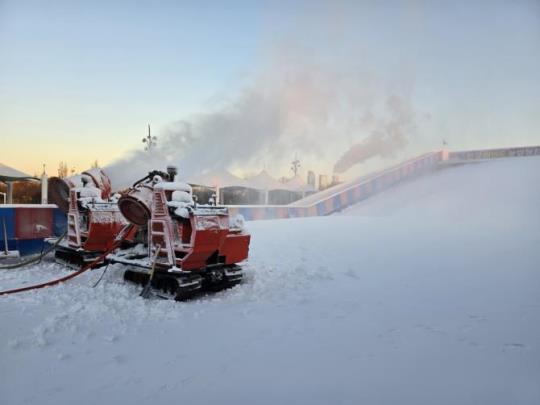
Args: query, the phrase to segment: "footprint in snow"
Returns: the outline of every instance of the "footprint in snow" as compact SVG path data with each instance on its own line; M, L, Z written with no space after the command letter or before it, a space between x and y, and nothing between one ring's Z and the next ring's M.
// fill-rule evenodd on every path
M504 342L502 351L504 352L509 351L520 351L528 348L528 346L524 344L517 342L508 342L510 343L505 343Z
M469 314L468 317L470 319L480 323L480 322L484 322L488 320L487 319L485 316L479 315Z
M127 362L127 358L126 356L121 354L117 354L117 355L112 356L112 360L116 363L119 364L123 364Z
M358 279L359 278L358 274L353 270L355 269L350 268L349 269L345 271L345 275L349 277L354 279Z

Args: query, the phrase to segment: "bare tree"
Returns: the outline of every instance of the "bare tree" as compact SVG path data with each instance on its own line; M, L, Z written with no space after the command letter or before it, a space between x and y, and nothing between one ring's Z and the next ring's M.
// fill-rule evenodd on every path
M57 172L58 173L58 177L63 178L67 177L68 175L68 166L66 162L61 161L59 164Z

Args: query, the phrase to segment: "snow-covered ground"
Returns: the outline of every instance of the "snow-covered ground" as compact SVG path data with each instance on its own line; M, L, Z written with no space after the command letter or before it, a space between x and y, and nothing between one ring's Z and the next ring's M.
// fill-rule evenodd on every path
M231 290L186 303L140 299L139 288L122 283L121 266L111 268L100 285L92 288L102 271L90 272L61 286L0 298L0 404L299 404L540 404L540 158L518 158L450 168L396 187L333 217L253 222L247 224L253 235L247 282ZM20 270L0 270L0 290L57 277L68 272L51 262Z

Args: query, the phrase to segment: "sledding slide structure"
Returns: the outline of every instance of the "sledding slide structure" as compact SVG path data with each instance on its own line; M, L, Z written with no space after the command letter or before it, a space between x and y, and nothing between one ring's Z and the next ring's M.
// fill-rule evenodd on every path
M309 196L287 206L266 206L262 205L242 206L229 206L230 215L240 214L247 220L281 219L330 215L350 206L406 180L412 179L426 173L456 164L463 164L492 159L540 155L540 146L528 146L522 147L463 151L450 152L445 150L425 154L399 164L390 168L376 172L336 186Z

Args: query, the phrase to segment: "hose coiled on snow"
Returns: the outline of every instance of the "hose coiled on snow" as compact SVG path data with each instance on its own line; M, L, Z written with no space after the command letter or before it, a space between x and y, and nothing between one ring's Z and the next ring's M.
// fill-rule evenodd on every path
M61 241L67 234L67 229L55 242L55 243L45 250L41 252L38 256L15 263L8 265L0 265L0 270L7 269L13 269L25 266L39 261L48 254L56 248Z

